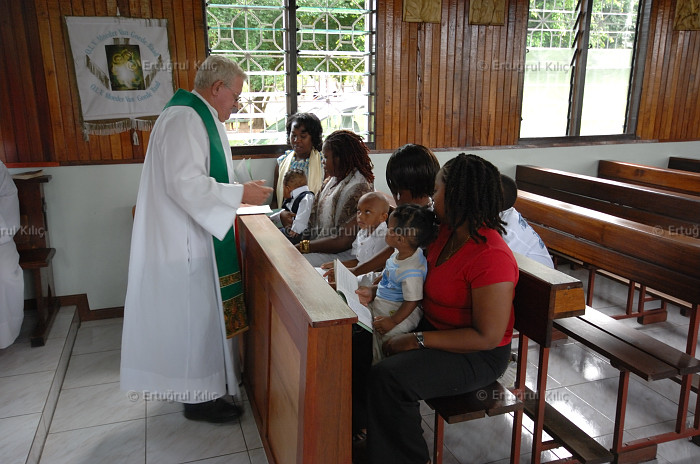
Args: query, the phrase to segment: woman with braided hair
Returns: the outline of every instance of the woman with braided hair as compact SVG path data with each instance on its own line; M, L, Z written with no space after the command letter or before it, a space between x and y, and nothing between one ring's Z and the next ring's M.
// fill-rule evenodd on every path
M373 166L369 156L369 150L359 135L347 130L339 130L330 134L323 143L324 168L327 176L320 193L315 198L308 229L309 233L308 239L301 241L297 246L311 264L317 266L337 258L341 260L352 259L352 244L358 232L356 214L359 198L366 193L374 190L373 184L374 176L372 172Z
M423 294L424 317L415 332L396 336L384 343L383 348L387 357L372 367L368 387L368 452L370 463L423 464L429 461L428 447L422 437L419 400L474 391L491 383L501 375L508 365L514 318L513 307L514 288L518 278L518 267L512 253L501 237L503 225L499 217L503 198L499 171L491 163L475 155L461 154L446 163L436 176L434 211L441 224L437 238L427 249L428 268Z

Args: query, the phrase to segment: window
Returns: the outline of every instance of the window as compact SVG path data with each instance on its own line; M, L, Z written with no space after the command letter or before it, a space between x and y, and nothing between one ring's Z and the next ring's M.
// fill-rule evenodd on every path
M231 115L226 125L231 146L252 145L276 145L287 144L285 126L288 115L298 112L312 112L321 119L325 135L337 129L350 129L364 136L366 142L372 142L374 137L374 85L375 13L373 1L357 0L217 0L207 3L206 9L210 53L224 55L238 62L248 75L248 82L244 85L239 112Z
M639 0L531 0L524 82L521 137L543 137L622 134L628 129L628 103L633 97L630 87L634 58Z

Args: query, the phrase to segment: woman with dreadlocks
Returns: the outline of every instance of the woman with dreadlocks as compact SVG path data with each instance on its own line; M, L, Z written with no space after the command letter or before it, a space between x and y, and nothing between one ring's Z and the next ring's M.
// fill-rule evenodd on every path
M366 193L374 190L373 184L374 176L372 172L373 166L369 156L369 150L359 135L347 130L339 130L330 134L323 143L324 168L327 176L320 193L316 196L309 223L309 238L301 241L297 246L311 264L317 266L334 259L346 260L353 258L351 247L357 233L356 211L359 198Z
M418 400L470 392L490 384L502 374L508 365L514 318L513 305L514 288L518 278L518 267L512 253L502 238L503 224L499 217L503 201L500 175L496 167L478 156L461 154L446 163L436 176L434 199L434 211L441 224L438 237L427 249L428 269L423 292L423 319L414 333L399 335L388 340L382 347L387 357L372 368L368 386L368 453L371 463L424 464L429 462L428 448L422 437L421 420Z

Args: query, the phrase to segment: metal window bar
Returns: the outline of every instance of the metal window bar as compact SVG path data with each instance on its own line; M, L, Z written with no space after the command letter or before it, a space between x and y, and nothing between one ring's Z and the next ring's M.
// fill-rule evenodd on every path
M235 2L220 1L206 5L210 52L229 56L240 63L249 75L249 81L241 97L242 105L240 112L231 116L228 126L238 132L229 136L238 144L285 143L286 134L284 128L287 116L298 111L315 111L324 124L324 132L343 127L355 130L365 136L367 141L372 142L374 135L375 88L374 59L376 13L374 1L324 0L289 0L276 2L271 0L239 0Z

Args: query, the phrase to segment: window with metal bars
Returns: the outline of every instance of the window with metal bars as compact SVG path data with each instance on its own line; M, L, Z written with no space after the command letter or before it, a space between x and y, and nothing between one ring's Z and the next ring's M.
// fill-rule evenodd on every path
M648 15L644 10L651 5L651 0L532 0L530 6L523 98L521 138L591 135L606 135L634 133L642 74L643 54L646 47L639 43L648 30Z
M297 112L310 112L319 116L326 134L338 129L348 129L362 135L368 143L374 142L374 74L376 9L373 1L357 0L216 0L206 3L206 13L209 53L227 56L238 63L248 74L248 80L243 89L239 112L231 115L226 124L231 146L282 145L287 144L285 127L288 116Z

